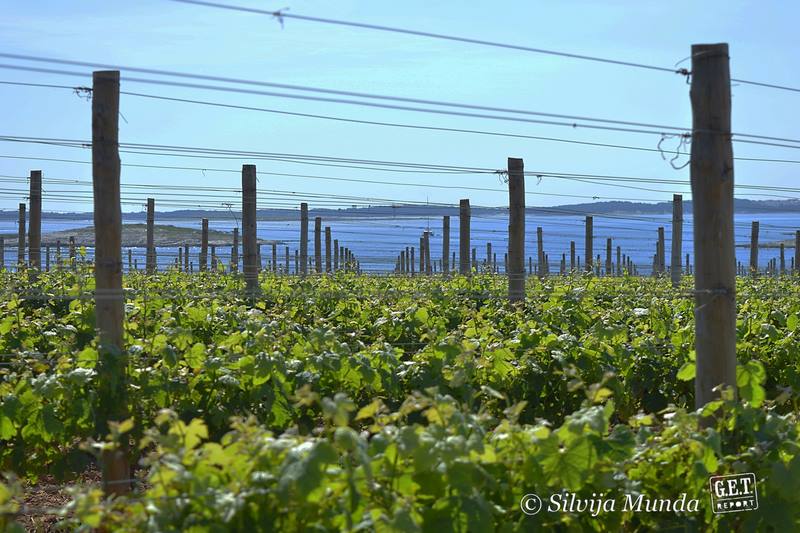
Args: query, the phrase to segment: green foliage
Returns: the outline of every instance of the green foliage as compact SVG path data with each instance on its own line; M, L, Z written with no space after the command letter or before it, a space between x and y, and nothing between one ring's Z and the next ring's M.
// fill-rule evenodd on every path
M792 391L800 389L800 345L797 341L800 305L793 279L741 280L736 292L739 304L737 389L741 404L724 398L693 414L694 342L693 304L663 280L627 278L530 280L525 305L508 305L502 278L487 276L449 279L358 277L346 274L303 279L263 275L261 299L252 304L243 297L241 279L218 273L127 276L125 355L128 377L127 418L99 434L96 405L104 390L97 378L104 362L96 344L92 300L77 297L93 286L89 271L42 274L35 287L9 273L0 274L11 291L0 306L0 355L0 387L0 470L10 470L33 481L42 473L69 479L93 459L80 444L95 439L128 440L148 479L141 492L112 504L97 491L80 491L66 510L74 527L106 526L116 530L262 531L341 530L412 531L509 531L548 528L603 531L665 529L683 530L796 529L800 524L800 490L791 490L800 472L797 404ZM532 491L544 497L564 489L583 495L628 493L701 499L700 513L560 513L521 514L519 497ZM708 476L745 471L757 473L762 508L757 512L714 516L708 509ZM700 430L700 414L713 425ZM36 298L37 292L68 298Z

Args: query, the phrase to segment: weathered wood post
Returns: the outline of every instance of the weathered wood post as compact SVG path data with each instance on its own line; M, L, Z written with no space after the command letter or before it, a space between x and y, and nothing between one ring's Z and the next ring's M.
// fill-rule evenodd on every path
M331 248L332 244L331 235L331 229L328 225L325 228L325 272L330 274L332 271L332 252Z
M471 271L470 260L470 206L469 199L460 199L460 206L459 233L459 270L461 275L469 275Z
M478 269L477 252L476 248L472 248L471 253L471 271L473 270L477 272Z
M673 194L672 236L671 249L671 279L673 287L677 288L680 284L682 274L681 269L682 247L683 208L682 203L682 194Z
M622 271L621 246L617 246L616 251L616 276L619 277L622 275Z
M299 250L295 248L294 254L295 270L295 274L299 274L300 272L300 261Z
M508 298L511 303L525 301L525 285L526 277L524 260L525 256L525 193L524 160L520 158L507 158L509 202L508 246L506 270L508 278Z
M405 271L406 273L410 273L412 272L412 268L413 260L411 257L410 252L410 247L406 246L405 249L405 262L406 260Z
M50 263L51 259L50 250L50 245L45 245L45 271L50 271ZM4 255L4 247L2 242L2 238L0 238L0 256ZM0 259L0 270L4 269L4 263L2 259Z
M21 270L25 265L26 228L26 203L20 203L19 206L18 229L18 251L17 270Z
M780 245L780 269L779 271L781 275L785 274L786 267L785 260L785 246L783 242L781 242Z
M414 276L415 272L415 247L411 246L413 247L410 247L410 272L411 276Z
M96 433L103 438L109 431L109 422L127 419L127 355L122 346L123 336L124 305L122 283L120 180L120 162L118 149L119 71L98 71L93 73L92 108L92 160L95 244L95 318L99 336L100 363L99 368L96 416L97 422ZM126 444L122 441L117 448L104 450L100 456L104 493L120 495L128 492L130 475Z
M442 229L442 258L441 260L442 272L445 276L449 275L450 271L450 216L448 215L443 216Z
M570 241L570 259L569 268L571 273L574 273L576 270L576 246L575 241Z
M284 270L284 274L287 275L290 273L290 251L289 246L285 246L285 251Z
M334 272L339 271L339 244L338 239L333 239L333 268Z
M256 166L251 164L242 165L242 252L243 270L247 295L251 298L257 297L259 291L258 279L260 270L259 247L257 233L257 173Z
M400 266L399 271L401 274L405 274L406 270L406 265L405 250L401 250L400 255L400 260L399 258Z
M28 237L29 241L29 265L34 273L41 269L41 225L42 203L42 174L40 170L34 170L30 172L30 189L29 200L30 204Z
M321 217L315 217L314 222L314 252L315 270L317 274L322 273L322 235L321 237L322 229L322 221Z
M430 231L426 230L424 233L425 251L425 271L427 275L431 275L433 271L431 260L430 247Z
M233 242L231 250L231 266L230 264L231 272L238 273L238 266L239 260L238 256L239 244L239 228L234 226L233 231Z
M751 276L756 276L758 273L758 253L759 231L759 222L753 220L751 230L750 253L750 272Z
M694 45L692 51L691 99L693 115L692 143L690 162L694 222L695 280L696 363L695 398L696 407L701 407L719 395L712 390L719 385L730 386L736 395L736 312L735 297L734 198L734 168L731 138L731 100L728 45L724 44Z
M593 264L592 266L593 256L593 216L585 216L585 269L587 273L591 274L593 270Z
M277 243L274 239L271 244L271 253L272 269L271 269L273 274L277 273L277 264L278 260L277 253Z
M209 226L208 219L204 218L202 220L201 245L199 260L199 268L201 272L207 270L208 266L208 230Z
M146 224L146 272L149 274L153 274L156 270L156 263L154 237L154 214L155 210L154 205L154 198L148 198L147 201Z
M605 272L605 276L613 276L612 265L612 239L607 237L606 246L606 251Z
M658 255L657 262L657 269L659 274L663 274L666 268L665 257L665 230L663 226L659 226L658 229L658 238L657 251Z
M307 273L308 267L308 217L309 219L308 211L308 207L307 203L301 203L300 209L301 211L301 218L300 223L301 227L300 232L300 247L299 258L301 271L300 272L304 277Z
M184 243L184 272L190 272L190 247L188 243Z
M794 264L794 271L800 271L800 260L797 258L800 258L800 255L798 255L800 252L800 230L796 230L795 237L795 252L793 260Z
M537 260L539 268L538 269L538 275L539 279L544 278L545 274L544 270L545 268L545 264L543 242L543 227L537 227Z
M424 274L426 270L425 263L425 246L424 233L419 239L419 270L420 274Z

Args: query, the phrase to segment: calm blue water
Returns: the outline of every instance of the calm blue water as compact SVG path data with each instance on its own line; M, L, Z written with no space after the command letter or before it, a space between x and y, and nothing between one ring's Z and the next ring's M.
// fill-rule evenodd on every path
M323 225L331 226L332 238L339 240L339 245L349 247L361 261L362 269L375 272L393 270L396 256L402 248L413 246L419 250L419 239L423 231L429 228L431 232L431 256L433 260L441 259L441 218L388 217L384 218L323 220ZM594 216L594 255L600 254L604 263L607 238L612 238L613 260L616 261L616 247L621 246L622 253L631 257L641 273L650 273L659 225L665 227L666 257L669 264L671 235L671 215L627 215L620 217ZM584 221L582 216L537 216L526 217L526 257L536 257L536 227L542 226L545 253L549 255L551 270L557 273L562 253L569 255L569 242L575 240L577 253L584 264ZM794 238L795 231L800 228L800 216L796 213L739 214L735 218L736 243L749 243L751 222L756 219L760 224L759 238L762 243ZM502 270L507 243L507 216L472 216L471 245L476 249L479 263L486 258L486 243L491 242L493 251L497 256L498 267ZM278 247L278 266L284 265L285 246L290 247L290 269L294 272L294 251L299 247L299 221L260 221L258 225L258 237L265 239L276 239L283 242ZM91 225L91 220L53 220L43 219L43 233ZM692 216L687 214L684 221L683 252L688 253L693 264ZM177 258L177 248L157 248L159 266L168 266ZM450 251L458 251L458 217L451 217ZM230 232L237 224L236 220L210 220L210 228ZM764 267L770 259L778 257L780 250L761 248L759 252L759 266ZM199 220L167 220L168 224L199 229L201 224ZM5 266L14 265L17 255L16 246L7 246L5 252ZM17 233L16 221L0 221L0 233ZM132 248L132 256L143 269L146 254L143 248ZM749 248L736 247L737 260L747 264L749 260ZM219 258L227 263L230 256L230 246L218 246L216 251ZM262 245L262 262L267 263L271 258L271 245ZM190 256L197 269L199 245L190 248ZM309 234L309 255L313 257L313 218ZM787 248L786 263L788 268L794 255L794 249ZM123 260L127 266L127 250L123 250ZM63 245L62 255L67 256L67 248ZM52 260L56 252L51 248Z

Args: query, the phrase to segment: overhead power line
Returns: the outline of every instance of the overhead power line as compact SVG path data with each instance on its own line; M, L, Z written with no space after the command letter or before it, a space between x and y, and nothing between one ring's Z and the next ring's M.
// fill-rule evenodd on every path
M610 58L512 44L473 38L373 24L287 13L286 10L272 11L199 0L171 0L175 2L270 16L284 23L282 19L291 19L387 32L472 44L561 57L655 71L665 72L682 75L689 75L692 73L685 68L666 67ZM783 85L736 78L732 78L731 82L793 92L800 92L800 88Z

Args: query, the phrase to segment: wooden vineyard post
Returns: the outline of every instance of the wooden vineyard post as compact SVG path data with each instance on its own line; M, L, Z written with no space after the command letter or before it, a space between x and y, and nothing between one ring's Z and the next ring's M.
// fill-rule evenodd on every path
M759 231L759 222L753 220L751 230L750 253L750 275L755 277L758 273L758 253Z
M325 272L329 274L332 272L332 252L331 248L332 244L331 235L331 229L328 225L325 228Z
M19 206L18 229L18 251L17 270L23 269L25 265L25 256L26 234L26 204L20 202Z
M29 200L30 204L29 219L28 243L29 251L29 265L32 270L34 276L41 268L41 224L42 202L42 173L38 170L30 171L30 189Z
M607 237L606 246L606 251L605 272L605 276L609 277L613 275L612 266L612 239Z
M50 245L45 245L45 271L49 272L50 270L51 255L50 254ZM4 252L4 248L1 237L0 239L0 256L2 256ZM2 270L4 265L2 259L0 259L0 270Z
M189 244L184 243L184 272L190 272L190 248Z
M800 271L800 257L798 254L800 251L800 230L796 230L795 237L795 251L793 260L794 264L794 268L795 272Z
M231 250L231 262L230 266L231 272L238 273L238 266L239 258L238 260L239 238L239 228L234 226L233 231L233 242Z
M783 242L781 242L780 247L780 267L779 271L781 275L785 274L786 267L785 260L785 246Z
M401 274L405 274L406 270L405 250L401 250L400 254L399 263L399 273Z
M256 165L247 164L242 166L242 261L247 295L251 298L257 297L259 291L258 280L260 265L258 250L257 227L257 193L256 188L257 176Z
M405 247L405 261L406 263L405 268L405 272L411 274L409 273L413 273L412 264L413 266L413 259L410 254L411 254L410 247Z
M681 270L682 248L683 207L682 204L682 195L674 193L673 198L672 237L671 250L671 279L673 287L677 288L680 284L682 274Z
M538 272L538 277L541 279L545 277L545 257L543 245L543 227L537 227L537 250Z
M105 438L109 431L109 421L120 422L127 418L127 355L122 346L123 334L124 306L122 287L121 216L120 193L120 163L118 147L119 87L119 71L98 71L93 73L92 110L92 158L95 246L95 315L99 338L98 406L96 410L98 437ZM127 454L127 445L123 440L117 448L104 450L101 455L103 489L107 495L128 493L130 472Z
M665 259L665 232L664 227L658 227L658 238L657 251L658 255L657 262L657 270L659 274L664 274L666 266Z
M487 272L491 272L493 270L492 265L492 249L491 242L487 242L486 245L486 254L485 269Z
M419 239L419 273L421 274L425 273L426 268L425 267L425 246L424 233Z
M319 275L322 271L322 254L321 243L322 221L321 217L315 217L314 222L314 252L315 272Z
M156 262L154 240L154 198L148 198L147 201L146 226L146 272L149 274L153 274L156 269Z
M4 237L0 236L0 271L6 270L5 269L5 244ZM49 264L48 266L48 271L49 269Z
M284 272L285 275L288 275L290 272L290 251L289 246L285 246Z
M450 271L450 261L449 263L450 255L450 216L447 215L443 216L442 229L442 252L441 267L442 273L446 276L448 276Z
M208 219L203 218L202 221L201 246L199 260L199 268L201 272L207 270L208 262L208 234L209 226Z
M734 168L731 138L731 104L728 44L710 45L693 45L692 52L691 100L693 115L693 127L690 165L694 223L696 355L695 404L698 409L719 396L713 389L720 385L732 387L736 395L736 334L734 214Z
M619 277L622 275L622 270L621 247L617 245L616 252L616 276Z
M299 250L295 249L294 253L295 273L296 275L300 273L300 267Z
M470 206L469 199L460 199L460 206L459 235L459 272L463 275L469 275L471 271L470 258Z
M277 271L277 242L273 241L271 245L271 269L274 275Z
M301 227L300 234L300 249L299 256L300 272L303 276L307 275L308 265L308 207L307 203L301 203L300 209L301 213L301 218L300 223Z
M526 279L524 259L525 255L525 194L524 161L520 158L508 158L507 164L509 195L509 203L508 246L506 270L508 279L508 298L511 303L525 301L525 285Z
M426 275L431 275L433 270L431 261L430 246L430 231L425 230L424 234L425 250L425 271Z
M576 269L576 248L575 241L570 241L570 261L569 265L570 273L574 273Z
M333 239L333 271L335 272L339 270L339 244L338 239Z
M591 274L593 270L593 216L586 216L585 221L585 269L587 273Z

